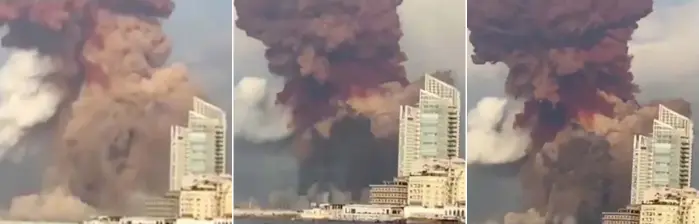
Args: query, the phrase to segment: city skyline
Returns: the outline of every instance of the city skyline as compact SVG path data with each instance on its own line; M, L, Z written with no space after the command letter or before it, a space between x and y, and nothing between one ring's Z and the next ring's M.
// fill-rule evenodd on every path
M459 91L451 85L432 76L438 73L424 74L424 86L420 89L419 100L416 105L400 105L398 154L397 175L394 180L370 185L370 205L400 206L407 210L416 209L432 209L450 211L454 209L451 214L465 219L466 183L466 161L458 156L460 120L459 112L461 103Z

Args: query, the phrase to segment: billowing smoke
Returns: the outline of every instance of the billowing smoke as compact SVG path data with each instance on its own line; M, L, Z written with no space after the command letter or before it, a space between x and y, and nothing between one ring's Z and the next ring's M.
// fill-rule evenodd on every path
M648 128L657 111L655 104L641 106L635 99L635 94L640 91L633 81L634 77L630 70L632 57L628 53L628 44L639 20L652 13L653 0L605 0L571 1L560 0L506 1L468 0L468 17L469 40L473 46L472 61L477 64L492 63L502 63L510 69L505 85L506 94L511 98L526 100L523 112L517 115L515 126L531 128L532 141L528 149L526 159L519 168L520 179L524 190L524 206L532 208L544 216L547 223L555 221L556 217L575 217L579 223L600 223L599 214L603 211L612 211L628 203L632 135L640 133L648 133ZM687 103L664 101L674 108L683 108ZM692 112L679 109L686 115Z
M469 0L468 17L469 40L474 47L473 62L478 64L503 62L510 70L506 83L506 93L513 97L527 100L524 112L517 118L517 124L521 126L533 127L532 135L537 146L551 140L571 119L589 130L595 113L609 117L614 117L613 104L607 101L601 94L613 95L625 101L634 100L638 88L633 82L633 76L629 70L631 58L628 54L628 43L638 21L652 11L652 0L627 1L619 0L595 0L580 2L538 0L534 1L499 2L483 0Z
M534 209L530 209L525 212L519 213L511 212L506 214L502 223L503 224L576 224L577 222L574 217L570 216L560 217L556 217L548 221L546 217L538 212ZM483 224L498 224L502 222L500 222L493 220L489 220Z
M402 0L376 0L368 1L346 0L332 1L320 0L298 1L272 0L237 0L234 2L237 15L236 26L253 38L260 40L268 48L264 54L271 73L283 77L286 81L284 88L277 96L277 101L292 108L294 133L293 143L300 165L298 193L303 194L314 183L324 183L321 192L328 192L329 182L342 191L349 191L356 201L361 194L361 190L369 184L389 180L395 175L396 135L399 104L409 104L418 89L410 87L401 63L407 59L399 44L402 34L397 9Z
M96 215L97 211L74 196L69 191L64 188L56 188L39 194L35 194L17 197L13 199L7 217L14 220L41 221L73 221L75 222L84 220L92 215Z
M350 192L344 192L332 185L327 188L330 190L323 192L319 191L319 184L314 182L304 194L298 194L293 189L277 190L270 192L268 196L268 206L273 208L290 209L295 209L297 210L310 208L310 203L321 203L344 204L352 203Z
M61 194L78 199L93 207L118 213L126 210L128 197L135 192L162 193L167 187L169 132L170 125L184 125L193 97L200 94L189 81L187 69L181 65L164 65L173 47L163 32L160 22L171 14L175 4L169 0L74 0L40 1L8 0L0 2L0 18L0 24L8 26L8 32L2 39L2 46L25 50L36 50L40 56L52 58L53 69L34 53L22 53L12 56L8 65L17 66L18 71L3 71L2 77L3 99L0 112L2 124L2 141L6 140L10 143L24 130L29 135L36 130L30 126L49 119L50 129L55 131L51 146L47 150L51 156L44 180L46 190L61 189ZM29 214L21 209L34 209L30 206L15 206L15 214ZM56 215L71 216L70 212L61 213L57 211ZM81 208L77 202L62 207L75 205L77 210ZM18 197L18 204L38 204L22 202ZM23 96L25 89L34 91ZM21 110L21 117L15 114Z
M526 155L526 150L530 142L529 132L521 128L514 128L515 115L521 112L522 105L518 102L510 103L505 98L487 97L480 100L475 108L468 112L467 135L469 137L467 157L469 164L501 164L515 161ZM511 105L510 109L507 105Z
M4 157L5 153L12 149L28 130L35 125L46 121L53 116L59 104L63 98L63 92L59 87L52 83L49 76L55 72L56 66L50 57L42 55L35 50L15 50L11 52L5 64L0 70L0 161Z
M236 136L239 136L253 142L262 142L279 140L288 136L292 133L291 121L291 109L276 103L276 99L275 93L281 90L281 86L277 86L265 79L256 77L246 77L241 79L234 89L234 99L235 105L234 110L234 132Z

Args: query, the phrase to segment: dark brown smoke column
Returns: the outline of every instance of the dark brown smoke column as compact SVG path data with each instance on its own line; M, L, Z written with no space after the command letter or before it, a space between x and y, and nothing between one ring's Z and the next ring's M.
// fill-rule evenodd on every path
M506 1L468 0L468 19L469 39L474 47L473 62L477 64L502 62L510 69L506 82L506 93L512 97L527 100L524 112L518 115L517 125L532 128L533 145L521 174L528 205L550 214L560 210L567 215L577 212L579 216L589 216L602 206L608 208L625 204L627 199L612 198L604 193L600 193L610 180L600 177L610 161L598 159L610 154L624 154L617 149L630 132L625 130L622 138L615 134L615 143L609 135L605 144L588 142L600 142L592 137L574 130L578 127L585 131L598 133L600 124L616 122L624 117L615 106L634 103L638 88L633 82L633 76L629 70L632 57L628 53L628 43L638 21L652 12L652 0L583 0L575 1L553 0L520 0ZM575 155L592 160L588 164L597 164L597 171L579 167L574 170L587 170L576 176L569 168L561 167L567 161L565 155ZM539 154L545 143L549 143L544 151L561 151L552 160ZM533 179L526 175L534 173L545 175L539 179ZM597 192L594 199L584 201L589 192ZM568 205L553 203L565 201L565 197L573 198ZM589 185L575 185L576 181L594 183ZM536 167L558 167L544 171ZM573 211L577 209L591 209L595 211ZM630 153L616 158L629 157ZM564 191L566 196L555 194Z
M51 55L63 62L62 75L54 81L63 85L70 94L58 111L56 139L51 153L53 158L45 180L47 188L66 188L86 202L101 209L122 210L125 200L136 191L161 191L165 189L167 173L169 126L183 123L196 90L189 84L184 66L161 68L172 50L170 44L162 31L159 20L168 17L174 8L174 3L169 0L47 0L41 1L5 0L0 2L0 23L9 25L9 33L1 40L4 47L37 48L45 54Z
M388 98L381 94L391 91L384 84L394 82L401 88L407 84L404 67L400 64L406 59L398 44L402 35L397 10L402 0L235 0L237 16L236 25L251 37L259 40L267 46L265 54L271 72L288 79L284 90L278 94L278 101L294 108L294 123L297 134L297 148L302 165L300 191L304 191L311 182L320 181L332 175L325 164L347 163L369 169L379 170L392 168L378 166L383 164L369 161L381 150L395 153L396 144L380 143L371 133L374 126L361 124L371 112L376 112L376 107L357 108L356 104L377 106L367 103L377 95L382 99ZM344 180L330 181L342 185L354 177L370 175L361 170L339 168L332 172L350 173L339 174ZM350 100L351 112L343 113L339 103ZM358 181L352 180L354 184L366 186L371 182L370 178ZM349 187L355 197L359 196L357 187ZM359 122L359 124L334 123L343 119L350 123ZM314 126L321 131L309 131ZM360 144L351 148L354 141ZM303 176L317 172L322 174ZM381 144L391 145L388 149ZM346 115L337 115L339 111ZM338 155L355 155L348 157Z

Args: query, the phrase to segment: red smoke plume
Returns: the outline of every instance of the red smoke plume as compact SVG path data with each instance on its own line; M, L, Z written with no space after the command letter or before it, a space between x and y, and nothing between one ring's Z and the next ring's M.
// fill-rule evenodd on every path
M380 182L381 178L372 180L365 178L371 172L362 170L394 170L379 154L384 153L390 161L397 150L373 150L396 146L395 139L377 139L389 136L395 137L399 105L410 99L404 87L408 84L402 63L406 58L399 45L399 40L402 36L397 10L402 0L304 0L296 1L274 0L235 0L237 17L236 25L251 37L259 40L267 46L266 55L271 73L287 78L285 89L278 94L278 101L293 108L294 124L297 134L295 145L300 153L301 166L299 191L304 192L313 181L326 181L321 177L303 177L312 172L329 172L329 166L349 166L348 171L355 173L337 174L342 180L327 180L355 192L354 197L359 196L359 191L370 183ZM386 174L384 178L390 178L392 174ZM388 124L379 122L394 122Z
M397 81L407 85L404 68L399 64L406 59L398 42L402 35L396 10L402 0L343 0L335 1L313 0L291 1L269 0L239 0L234 2L238 17L236 24L250 36L263 42L268 48L265 55L269 62L270 72L288 78L287 87L278 95L278 101L293 106L297 128L304 129L316 122L335 114L336 108L329 102L339 100L344 100L366 89L378 88L383 83Z
M520 115L517 123L521 126L535 126L533 136L539 144L552 140L554 136L568 121L573 120L590 125L592 114L601 114L613 118L612 104L600 96L600 91L625 100L633 100L638 88L633 82L633 76L629 70L631 58L628 54L628 42L637 26L636 22L647 15L652 11L652 0L593 0L571 1L508 1L468 0L468 28L470 32L470 41L474 47L473 62L477 64L503 62L511 69L506 84L506 92L513 97L529 99L524 113Z
M525 204L542 212L549 222L557 216L576 216L579 223L598 223L600 212L617 208L628 203L631 147L632 134L645 133L641 127L655 116L652 107L639 108L634 95L640 90L633 82L633 74L629 71L632 58L628 53L628 44L639 20L648 15L652 10L652 0L516 0L508 1L468 0L468 28L470 32L470 41L474 48L473 62L477 64L502 62L510 69L505 85L507 95L527 101L523 112L518 115L515 126L531 127L533 142L519 172L525 197Z
M52 80L64 88L69 95L60 108L55 123L57 131L51 153L53 158L45 180L47 186L65 188L93 206L111 209L123 209L125 200L135 191L163 192L167 183L167 169L169 125L184 123L196 91L188 82L185 69L181 66L161 68L170 54L171 47L161 28L159 19L167 18L175 8L172 0L47 0L39 1L17 0L2 0L0 4L0 25L8 25L9 31L2 39L2 46L26 49L35 49L60 61L62 75Z

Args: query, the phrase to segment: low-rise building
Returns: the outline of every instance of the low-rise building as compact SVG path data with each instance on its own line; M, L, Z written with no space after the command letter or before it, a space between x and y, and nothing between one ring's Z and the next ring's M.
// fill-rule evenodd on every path
M620 209L615 212L602 212L602 224L639 224L640 218L640 206L627 206L627 207Z
M188 185L180 191L179 200L179 213L178 217L187 218L198 220L208 220L218 218L228 218L232 217L232 184L230 176L222 177L217 175L216 177L202 178L192 181L192 184Z
M414 164L412 170L417 171L408 176L408 205L419 205L425 207L465 206L466 196L465 185L466 178L465 165L465 160L460 158L441 159L427 158L423 158Z
M342 207L342 211L338 220L353 221L384 221L399 220L403 219L403 207L401 206L382 205L360 204L349 204Z
M431 208L420 206L405 206L404 209L404 217L410 219L414 218L417 219L433 219L456 220L460 220L465 219L466 215L465 207L453 206L449 206L441 208L437 208L433 207Z
M680 213L679 203L675 202L667 201L659 201L651 203L641 205L640 215L640 224L678 224L682 223Z
M145 216L152 217L171 218L175 218L178 216L179 206L179 191L168 191L165 195L161 196L147 197L144 202L145 212Z
M408 204L413 206L434 207L443 207L447 205L449 186L447 185L448 177L445 175L426 173L418 176L410 176L408 184Z
M408 193L408 185L407 181L401 181L398 180L390 182L385 182L382 184L370 185L370 204L385 205L402 206L407 205Z
M640 205L633 205L615 212L607 212L603 213L602 220L603 224L699 224L699 193L696 189L688 188L679 189L671 188L655 188L645 190L642 195L636 196L642 198Z
M324 220L328 220L339 219L342 215L344 204L321 204L316 206L316 204L312 204L312 208L303 210L300 214L301 219Z

